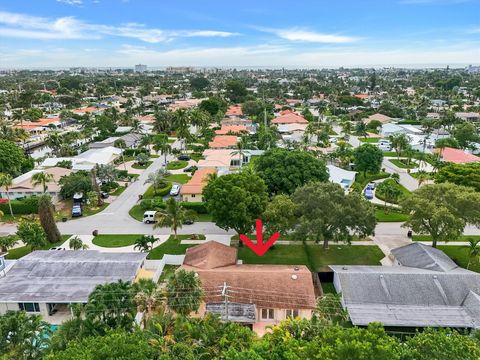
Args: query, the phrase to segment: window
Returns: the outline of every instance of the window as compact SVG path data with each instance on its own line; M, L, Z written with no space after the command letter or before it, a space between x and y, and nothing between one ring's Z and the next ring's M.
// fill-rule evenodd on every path
M291 318L295 318L299 316L299 312L298 309L287 309L286 312L286 319Z
M195 194L191 194L191 197L194 198L195 198Z
M261 314L261 318L265 320L273 320L274 318L274 309L262 309Z
M28 312L40 312L39 303L19 303L19 309Z

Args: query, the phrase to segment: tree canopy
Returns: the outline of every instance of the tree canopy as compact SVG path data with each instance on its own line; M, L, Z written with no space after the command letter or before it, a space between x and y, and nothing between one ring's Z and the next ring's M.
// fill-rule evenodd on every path
M25 167L28 162L26 157L22 149L13 142L8 140L0 140L0 173L10 174L13 178L21 174L23 170L30 170Z
M328 180L329 176L325 163L321 160L306 152L296 150L292 151L284 149L271 149L255 160L254 164L256 172L265 182L270 194L278 194L283 193L288 194L292 194L297 188L310 182L323 182Z
M263 180L258 176L247 171L239 173L224 175L209 182L203 191L203 196L207 206L208 210L217 226L226 230L233 229L241 234L248 234L253 228L256 219L260 217L265 209L268 199L267 188Z
M356 170L363 172L365 176L367 172L374 173L378 173L381 169L383 158L383 152L377 146L370 144L363 144L354 150L354 159Z
M440 183L448 182L473 188L480 193L480 163L476 163L472 163L458 164L450 163L445 165L440 168L438 172L435 176L435 182Z

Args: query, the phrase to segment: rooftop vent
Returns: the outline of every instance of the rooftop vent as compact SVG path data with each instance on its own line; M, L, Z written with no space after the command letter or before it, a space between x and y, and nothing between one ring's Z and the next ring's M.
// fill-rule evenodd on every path
M290 277L294 280L295 280L299 277L298 276L294 274Z

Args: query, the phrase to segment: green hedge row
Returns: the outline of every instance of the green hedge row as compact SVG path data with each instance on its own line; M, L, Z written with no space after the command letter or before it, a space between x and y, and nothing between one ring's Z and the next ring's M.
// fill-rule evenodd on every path
M14 215L25 215L38 213L38 199L35 195L30 197L27 197L20 200L11 200L11 204ZM0 203L0 210L5 214L10 214L10 209L8 203Z
M201 202L181 202L181 204L185 209L194 210L196 213L201 214L207 214L208 212L205 203Z
M153 187L154 186L150 186L144 194L143 197L145 199L149 199L155 197L161 197L165 196L169 194L172 187L172 183L170 182L168 182L165 187L162 188L157 190L156 194Z

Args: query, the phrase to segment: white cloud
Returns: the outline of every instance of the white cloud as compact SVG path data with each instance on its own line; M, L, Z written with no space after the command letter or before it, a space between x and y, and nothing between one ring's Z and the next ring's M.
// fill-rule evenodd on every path
M348 43L357 41L359 39L355 37L324 33L315 32L300 28L277 29L263 28L257 28L258 30L274 34L283 39L291 41L301 42L324 43Z
M79 20L72 16L53 19L0 11L0 35L4 37L8 37L34 39L97 39L106 36L111 36L132 38L149 43L155 43L168 42L179 37L226 37L238 35L238 33L212 30L164 30L156 28L149 28L142 24L134 23L129 23L116 26L89 23Z
M64 4L76 6L84 4L82 0L57 0L57 2L64 3Z

